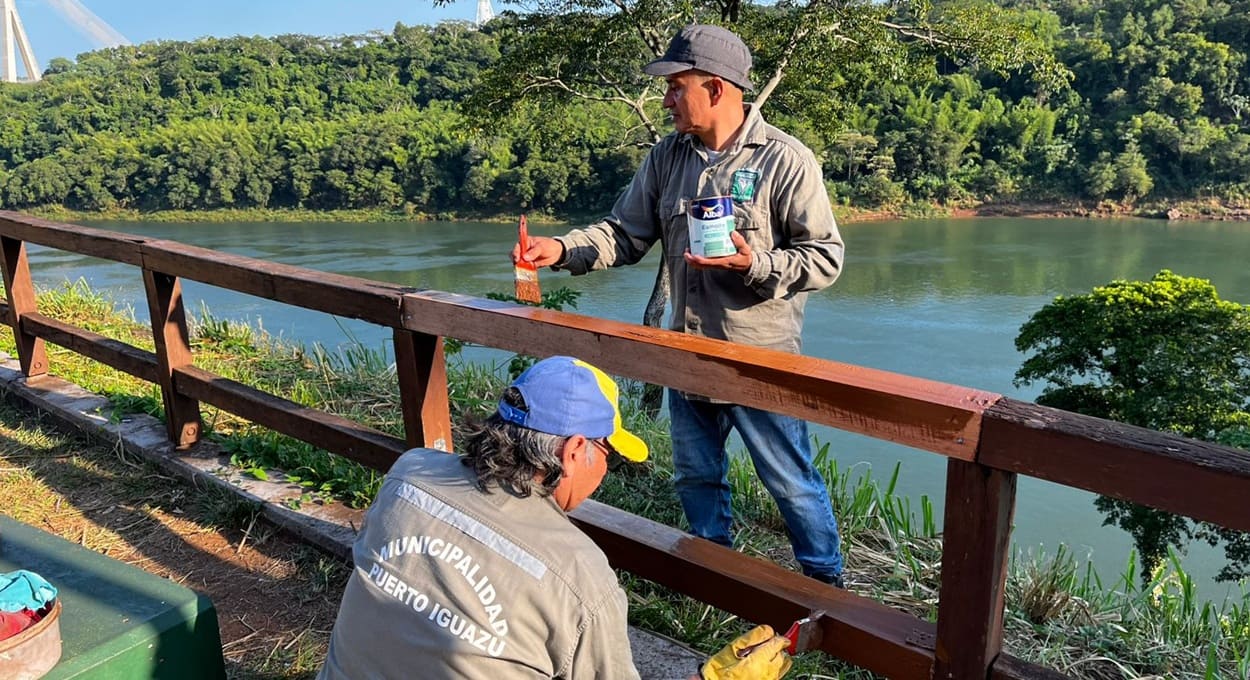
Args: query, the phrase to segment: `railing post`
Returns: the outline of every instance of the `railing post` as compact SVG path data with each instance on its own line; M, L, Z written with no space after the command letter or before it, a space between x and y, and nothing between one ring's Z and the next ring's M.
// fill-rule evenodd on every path
M1015 504L1016 474L951 458L948 463L943 536L944 535L934 677L940 679L970 680L988 678L994 660L1001 650L1006 578L1010 546L1011 523Z
M24 241L8 237L0 237L3 260L3 276L10 313L10 321L14 333L19 361L23 374L28 378L47 374L48 364L44 340L22 330L22 315L37 311L37 304Z
M394 329L394 343L397 375L407 444L411 447L426 447L450 452L452 448L452 434L443 339L439 336L399 329Z
M193 364L188 328L182 299L181 286L178 277L144 269L143 273L158 363L158 382L161 389L168 434L177 449L183 449L195 444L200 438L201 426L198 400L178 393L174 381L174 370Z

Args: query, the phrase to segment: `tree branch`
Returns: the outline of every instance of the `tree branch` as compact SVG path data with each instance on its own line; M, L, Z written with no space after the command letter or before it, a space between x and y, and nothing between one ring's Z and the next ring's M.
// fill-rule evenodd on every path
M936 33L931 29L922 29L917 27L885 21L878 21L879 24L896 32L901 35L917 39L930 45L935 45L945 47L956 47L955 42L948 36Z
M628 96L620 85L609 81L600 74L601 78L600 84L606 84L617 94L609 96L590 94L572 86L562 78L537 76L532 77L531 82L521 87L518 94L523 98L528 93L545 89L559 90L575 98L590 101L623 104L635 113L643 127L648 131L652 144L658 142L662 135L646 112L645 105L649 88L645 88L640 96L635 99Z

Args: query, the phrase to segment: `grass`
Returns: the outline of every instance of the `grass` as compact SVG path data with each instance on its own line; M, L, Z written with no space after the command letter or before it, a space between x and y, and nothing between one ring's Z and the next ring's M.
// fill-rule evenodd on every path
M1221 605L1196 600L1194 584L1175 557L1162 567L1146 588L1137 587L1136 561L1129 555L1124 572L1108 585L1063 547L1053 556L1016 557L1008 577L1005 646L1013 655L1055 668L1075 678L1227 678L1250 680L1250 596L1245 593ZM358 347L337 353L276 340L246 325L218 319L202 308L192 324L196 365L272 393L348 417L400 437L402 431L397 382L385 351ZM898 467L883 481L854 469L841 469L828 444L817 443L816 463L826 480L841 524L851 589L927 620L936 619L942 544L933 503L896 495ZM203 417L209 431L231 454L236 465L260 477L276 467L296 476L310 497L334 498L355 506L367 505L377 488L379 473L208 407ZM637 390L626 389L626 424L651 444L652 456L645 464L621 466L608 476L595 498L620 508L671 526L685 526L672 484L672 463L666 423L650 421L637 409ZM626 574L621 575L630 597L632 622L711 653L748 626L731 615ZM794 567L779 513L743 455L730 463L738 541L741 551ZM125 310L115 314L112 303L80 282L42 293L39 310L47 315L150 349L150 333ZM160 413L159 393L154 387L65 351L55 351L49 360L55 373L104 395L118 408ZM453 423L490 413L510 367L452 361L448 371ZM797 659L797 676L867 678L874 676L816 653ZM225 511L235 525L247 520L248 508ZM0 348L13 352L11 337L3 337Z
M1005 626L1020 655L1030 656L1077 677L1160 677L1246 680L1250 675L1250 599L1245 592L1222 605L1196 599L1194 582L1184 571L1175 553L1156 571L1147 587L1139 586L1135 556L1130 555L1116 582L1106 587L1088 565L1083 568L1063 548L1053 556L1029 560L1013 569L1007 586L1012 603Z

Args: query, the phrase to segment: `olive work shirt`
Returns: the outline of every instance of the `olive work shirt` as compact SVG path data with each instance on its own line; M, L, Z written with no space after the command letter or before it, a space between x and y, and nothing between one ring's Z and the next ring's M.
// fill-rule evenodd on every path
M709 165L707 150L696 136L673 132L653 147L607 219L557 238L565 246L565 256L552 268L568 270L573 274L637 263L657 240L661 240L669 271L671 330L798 354L807 294L831 286L841 271L844 246L833 216L819 163L807 146L765 122L754 105L750 105L736 141ZM688 217L691 200L719 196L732 196L735 227L752 250L750 269L745 273L691 268L682 257L689 248Z
M626 597L604 555L549 496L521 498L498 489L485 494L475 486L473 471L462 464L460 456L427 449L414 449L402 455L386 476L353 546L354 571L347 583L320 680L402 678L507 680L512 679L638 679L627 635Z

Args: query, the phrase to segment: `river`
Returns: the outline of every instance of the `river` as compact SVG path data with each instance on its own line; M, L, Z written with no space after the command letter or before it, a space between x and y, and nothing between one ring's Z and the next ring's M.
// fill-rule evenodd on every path
M845 272L834 286L809 298L804 339L805 354L997 392L1019 399L1033 400L1041 387L1016 388L1011 381L1023 358L1012 343L1021 324L1057 295L1080 294L1115 279L1147 279L1161 269L1212 280L1223 299L1250 303L1250 224L1135 220L981 218L969 219L888 221L845 225L842 229L847 246ZM477 295L512 291L512 269L507 257L515 233L507 225L478 223L255 224L247 223L184 224L93 222L90 226L179 241L241 255L393 283ZM1132 542L1124 532L1103 526L1089 493L1023 477L1019 484L1014 541L1019 550L1052 553L1061 541L1091 561L1107 584L1123 569ZM188 312L198 316L201 302L218 318L249 321L276 336L333 347L353 342L388 351L388 330L188 282L183 286ZM818 426L813 432L820 442L828 442L841 467L870 472L882 482L901 461L898 491L915 499L925 493L940 507L946 462L940 456ZM651 288L658 259L654 252L639 266L582 277L544 271L543 287L566 286L582 292L576 313L636 323ZM146 319L140 273L132 267L34 247L30 257L37 286L50 287L81 278ZM1212 580L1223 560L1221 551L1194 545L1185 563L1208 597L1220 597L1227 589ZM533 225L532 234L555 234L562 228Z

